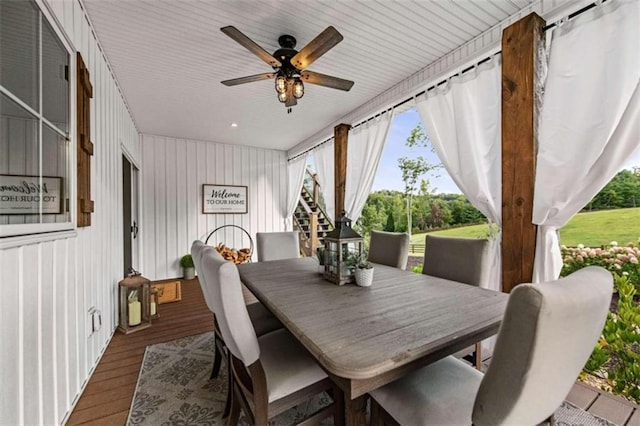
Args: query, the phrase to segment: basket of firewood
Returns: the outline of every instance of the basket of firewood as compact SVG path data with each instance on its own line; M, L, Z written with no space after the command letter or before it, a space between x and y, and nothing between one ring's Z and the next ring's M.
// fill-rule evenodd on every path
M213 246L223 258L236 264L239 264L251 262L251 258L254 250L254 246L253 241L249 233L242 227L235 225L224 225L215 229L209 233L205 241L205 245L209 243L209 241L216 232L226 228L236 228L243 232L247 236L249 243L249 247L235 248L228 247L224 242L219 242ZM215 242L215 238L212 242Z

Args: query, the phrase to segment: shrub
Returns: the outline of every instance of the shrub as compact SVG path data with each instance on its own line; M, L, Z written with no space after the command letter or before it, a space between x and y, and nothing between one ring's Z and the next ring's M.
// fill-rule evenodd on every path
M186 254L180 259L180 263L181 267L186 268L190 268L194 267L193 259L192 258L191 254Z
M570 247L562 246L561 249L563 260L563 267L561 275L565 276L587 266L600 266L614 273L628 277L630 281L635 286L637 294L640 294L640 253L639 240L637 244L630 243L625 246L619 246L614 240L608 246L604 246L597 248L586 247L580 244L576 247Z
M636 288L627 275L619 275L614 273L615 290L619 296L617 313L609 312L602 335L585 367L585 371L599 376L606 379L612 391L640 404L640 307L634 298L637 294Z
M421 274L423 269L423 264L419 264L411 268L412 272Z

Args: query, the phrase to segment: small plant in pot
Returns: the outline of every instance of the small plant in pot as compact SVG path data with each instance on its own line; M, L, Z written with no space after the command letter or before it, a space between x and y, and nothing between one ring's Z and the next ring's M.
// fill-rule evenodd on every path
M368 261L368 255L365 251L357 255L352 256L352 263L354 267L354 274L356 283L358 286L367 287L371 286L373 279L374 268L372 263Z
M183 269L183 279L193 279L195 276L195 268L193 260L191 254L185 254L180 260L180 264Z
M322 274L324 272L325 256L325 252L324 247L318 247L316 251L316 255L319 263L318 268L318 272Z

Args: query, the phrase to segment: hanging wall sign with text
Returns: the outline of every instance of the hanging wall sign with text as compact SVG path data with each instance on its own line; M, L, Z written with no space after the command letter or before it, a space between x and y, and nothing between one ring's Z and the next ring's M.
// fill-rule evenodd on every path
M62 213L63 198L62 189L62 177L43 177L33 176L11 175L0 175L0 214L7 215L57 214Z
M243 214L248 212L247 203L248 205L247 186L217 185L203 184L203 213L208 214Z

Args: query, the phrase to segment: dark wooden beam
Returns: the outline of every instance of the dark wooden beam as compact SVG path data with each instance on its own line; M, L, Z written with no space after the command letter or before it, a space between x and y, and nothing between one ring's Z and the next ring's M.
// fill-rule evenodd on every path
M348 132L351 126L347 124L340 124L334 127L334 158L335 162L334 167L335 172L334 176L335 188L335 215L334 222L344 209L347 166L347 158Z
M539 57L543 51L544 33L545 20L533 13L504 29L502 40L502 274L503 290L508 293L519 283L530 282L532 278L536 235L536 226L532 224L535 159L537 140L536 82L541 82L537 75L541 67L536 64L544 58Z
M90 100L93 96L93 91L88 70L79 52L77 52L77 133L78 137L77 150L77 227L91 226L91 215L95 208L94 202L91 198L91 157L94 153L94 146L90 139Z

